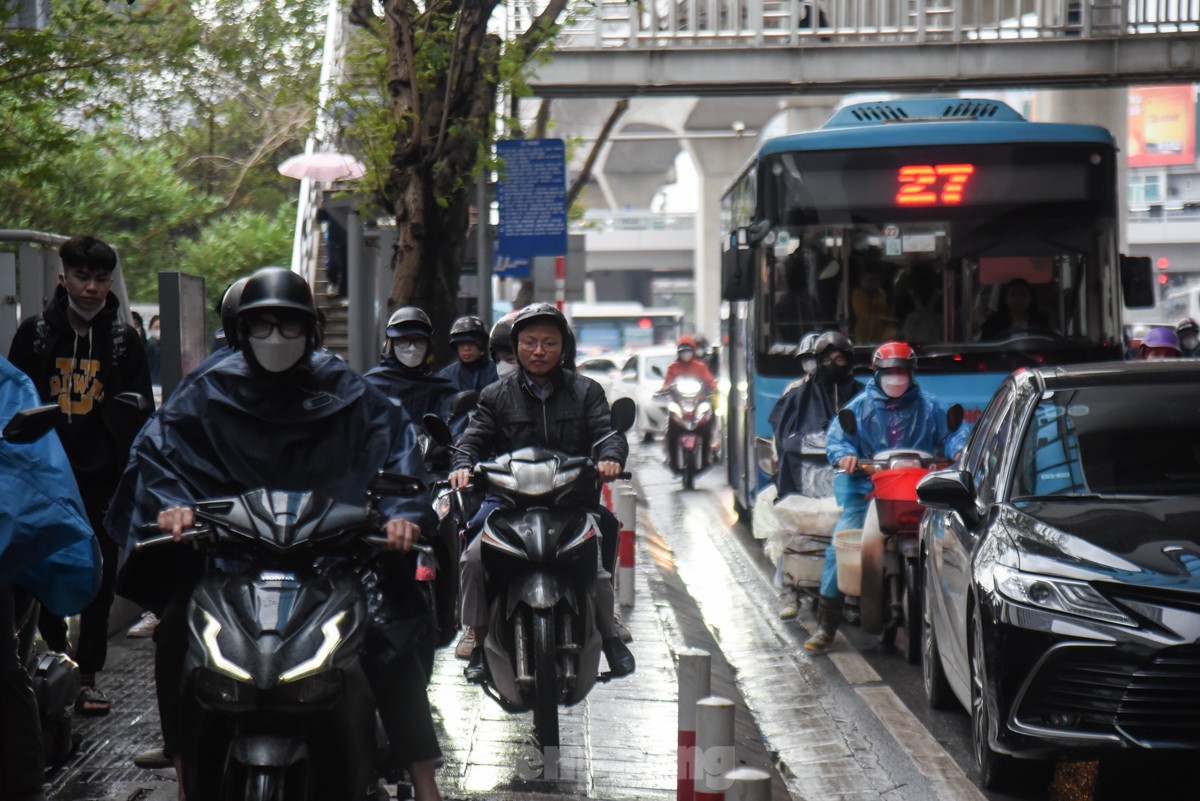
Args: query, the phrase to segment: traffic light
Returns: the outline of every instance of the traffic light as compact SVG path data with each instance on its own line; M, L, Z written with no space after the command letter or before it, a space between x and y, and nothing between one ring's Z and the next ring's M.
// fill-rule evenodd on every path
M1155 265L1158 271L1158 283L1161 285L1166 285L1169 279L1167 272L1169 265L1169 259L1166 257L1160 257L1156 260Z

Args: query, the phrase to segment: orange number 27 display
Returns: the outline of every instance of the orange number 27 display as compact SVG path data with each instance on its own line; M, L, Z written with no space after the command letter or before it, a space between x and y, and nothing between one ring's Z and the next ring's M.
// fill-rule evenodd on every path
M896 204L903 206L921 206L956 205L962 202L964 190L968 180L975 170L973 164L943 164L941 165L911 165L900 167L898 174L899 190L896 196Z

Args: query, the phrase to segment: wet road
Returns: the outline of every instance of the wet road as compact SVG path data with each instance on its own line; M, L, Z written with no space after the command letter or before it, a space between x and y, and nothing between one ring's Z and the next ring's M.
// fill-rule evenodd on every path
M845 626L829 656L811 656L801 648L814 620L808 608L793 622L778 621L770 566L746 528L735 524L721 467L700 478L696 491L684 493L660 463L660 445L635 446L631 463L640 493L635 605L621 615L635 636L636 675L596 687L586 701L562 713L562 749L558 776L543 776L529 715L510 715L461 679L462 663L448 649L439 654L430 691L444 756L437 777L448 799L596 799L602 801L675 798L676 781L676 653L686 647L701 647L713 653L713 692L736 701L736 749L739 762L774 772L772 801L846 799L913 801L1104 801L1142 796L1157 799L1200 799L1192 787L1182 790L1178 762L1151 770L1119 766L1099 777L1093 764L1063 766L1053 778L1046 772L1028 771L1023 785L1003 795L976 789L969 760L970 724L965 713L929 711L921 690L920 671L857 630ZM50 797L64 801L166 801L176 796L170 771L144 771L131 766L132 755L156 743L158 722L153 700L150 643L114 638L103 684L115 703L108 718L80 720L84 738L76 757L51 776Z

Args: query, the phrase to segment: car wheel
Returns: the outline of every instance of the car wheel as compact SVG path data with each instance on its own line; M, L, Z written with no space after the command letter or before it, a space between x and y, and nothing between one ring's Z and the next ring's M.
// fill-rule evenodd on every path
M994 723L988 702L988 684L986 660L984 656L984 639L981 614L976 606L972 621L970 665L971 677L971 712L973 753L976 768L979 774L979 784L986 789L995 789L1003 785L1011 772L1011 758L992 749L990 743L990 733Z
M931 709L947 709L951 706L952 693L940 658L932 616L934 583L926 571L923 583L923 593L924 599L921 616L923 682L926 697Z

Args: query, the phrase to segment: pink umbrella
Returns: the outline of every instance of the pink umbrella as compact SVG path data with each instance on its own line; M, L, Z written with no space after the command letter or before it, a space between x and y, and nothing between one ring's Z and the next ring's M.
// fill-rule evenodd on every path
M357 158L348 154L332 152L318 152L297 155L287 159L277 169L283 175L299 179L307 178L320 181L331 182L343 179L351 180L362 177L365 173L365 167Z

